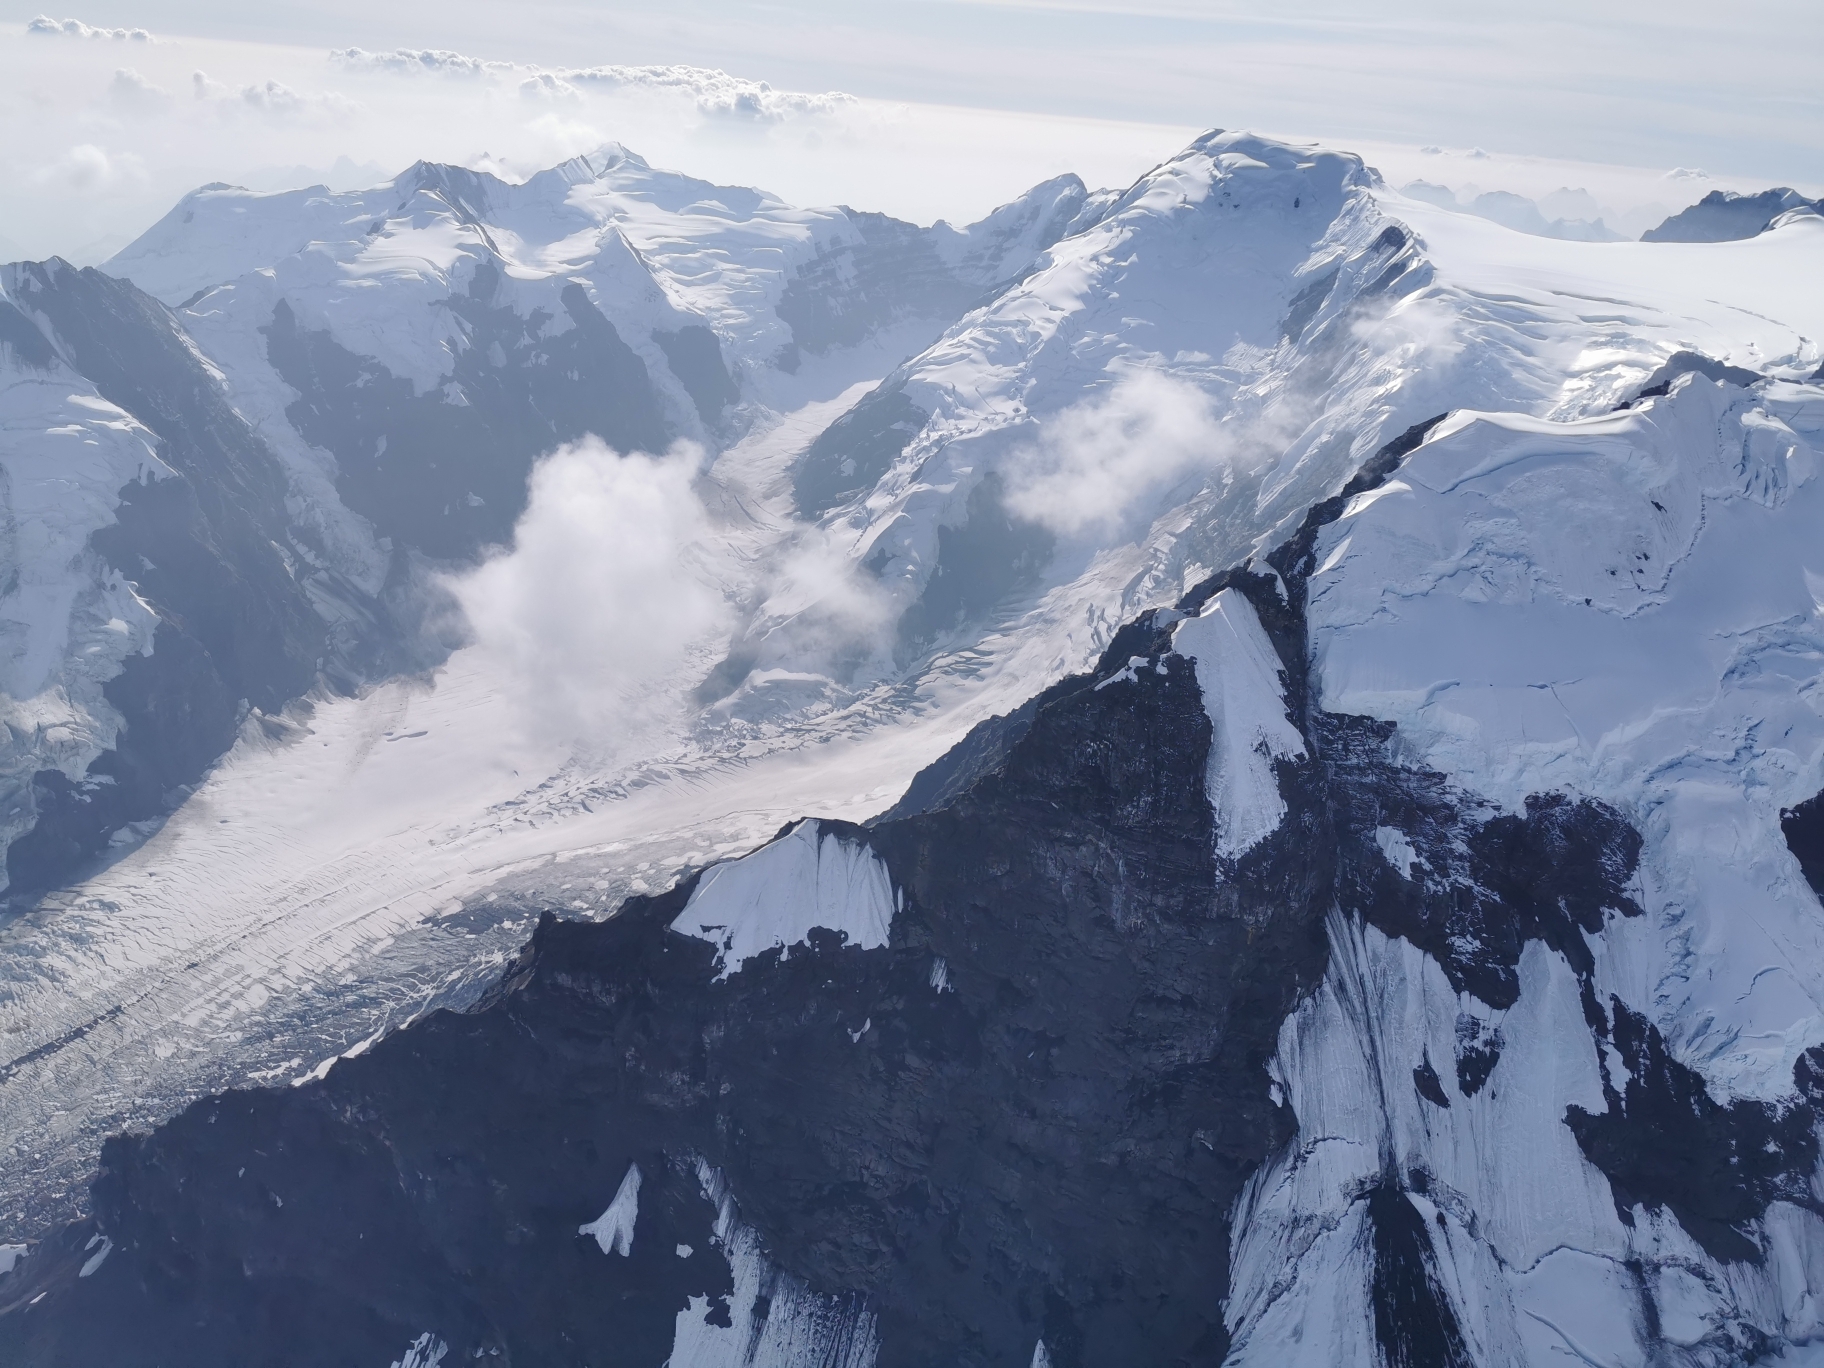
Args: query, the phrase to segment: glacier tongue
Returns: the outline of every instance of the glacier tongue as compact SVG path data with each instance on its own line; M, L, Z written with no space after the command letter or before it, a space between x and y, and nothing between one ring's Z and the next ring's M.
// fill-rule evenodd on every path
M719 1363L738 1340L778 1343L780 1367L994 1337L998 1356L1093 1364L1109 1344L1201 1345L1230 1364L1664 1362L1721 1367L1815 1335L1824 1228L1815 1189L1824 1064L1814 1021L1764 991L1743 1020L1797 1048L1794 1087L1761 1099L1732 1084L1726 1055L1691 1058L1676 1001L1629 998L1629 975L1666 930L1651 873L1667 835L1625 791L1599 795L1549 769L1475 768L1493 729L1428 730L1422 710L1391 719L1343 709L1329 673L1384 614L1422 615L1436 598L1603 613L1613 633L1677 607L1734 503L1764 515L1763 541L1805 502L1809 387L1739 390L1691 377L1620 417L1567 423L1470 415L1414 426L1269 553L1124 626L1091 675L1073 677L959 746L929 806L861 830L812 821L596 926L547 919L480 1012L440 1015L285 1088L208 1102L151 1135L118 1142L97 1218L61 1232L19 1290L78 1288L45 1322L107 1339L129 1321L157 1243L120 1241L109 1282L82 1283L71 1249L179 1211L264 1200L224 1178L245 1154L276 1196L319 1192L372 1152L398 1242L467 1222L489 1277L409 1257L395 1318L437 1304L462 1355L558 1333L548 1317L523 1315L520 1284L583 1270L496 1233L556 1224L574 1255L578 1222L621 1177L610 1211L581 1228L623 1256L587 1266L599 1285L665 1288L640 1330ZM1587 532L1550 523L1562 499L1520 504L1533 476L1566 468L1606 479L1663 535L1597 609L1602 556L1517 573L1515 545ZM678 1190L683 1160L706 1151L733 1177L769 1242L714 1227L727 1267L689 1266L705 1219ZM601 1143L501 1149L502 1115L568 1136L580 1127ZM236 1298L250 1275L233 1222L208 1253ZM325 1295L365 1306L369 1293L335 1257L311 1265ZM291 1235L305 1255L371 1235L348 1220ZM451 1154L449 1190L397 1180ZM1694 470L1701 516L1680 524L1679 476ZM1706 774L1754 759L1742 746L1706 757ZM1014 1293L980 1287L985 1260L1006 1268ZM1260 832L1240 857L1217 857L1248 823ZM630 1200L634 1174L650 1174L654 1200ZM516 1216L509 1177L537 1185ZM1492 496L1495 514L1438 504ZM1401 663L1432 659L1396 637ZM1487 669L1515 663L1484 642Z

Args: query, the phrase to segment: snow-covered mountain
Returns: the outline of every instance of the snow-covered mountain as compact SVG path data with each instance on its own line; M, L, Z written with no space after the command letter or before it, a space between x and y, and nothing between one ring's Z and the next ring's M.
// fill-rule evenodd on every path
M138 731L112 684L207 614L125 557L141 491L208 485L187 528L259 595L258 622L318 633L292 675L229 712L232 746L168 818L5 930L7 1208L29 1245L0 1278L0 1342L19 1363L523 1361L603 1364L1716 1364L1805 1360L1824 1260L1816 1096L1824 1078L1824 564L1816 550L1824 440L1824 220L1794 214L1746 241L1621 243L1544 239L1394 194L1348 154L1212 133L1120 194L1053 181L966 231L811 210L658 172L616 149L515 185L432 166L357 196L199 191L108 269L16 268L6 283L10 478L60 515L55 544L18 543L33 604L12 659L65 714L15 746L62 747L73 792ZM588 432L630 449L700 444L698 565L725 607L644 682L669 720L616 749L578 747L523 725L511 672L439 616L487 545L537 532L535 458ZM95 448L79 499L55 493L56 442Z
M217 185L194 192L107 267L176 308L199 348L221 366L237 405L268 434L314 517L337 521L338 550L357 574L407 550L447 560L511 538L533 459L588 432L619 449L658 451L680 436L709 444L746 427L754 407L797 408L838 355L885 336L891 346L916 349L976 302L1012 281L1087 208L1087 192L1074 176L1045 183L973 227L920 229L873 213L794 209L768 195L657 170L615 145L514 184L460 168L422 163L373 191L255 194Z
M1753 194L1744 194L1728 191L1712 191L1696 204L1671 216L1643 235L1643 240L1658 242L1699 242L1736 240L1757 236L1787 214L1802 216L1824 212L1824 208L1792 189L1780 187Z
M771 197L658 171L614 147L514 185L457 168L422 164L374 191L257 194L216 185L195 192L101 273L51 264L12 268L5 282L5 357L14 531L5 562L19 587L9 615L8 750L1 830L11 880L35 894L173 806L161 796L191 784L228 748L248 708L272 712L311 689L319 672L344 688L440 655L430 565L465 561L513 536L534 459L589 433L622 450L661 451L679 437L718 447L764 414L822 395L873 341L913 349L1025 268L1089 203L1074 177L1046 183L973 227L917 229L879 215L791 209ZM185 670L186 702L159 699L146 671ZM190 642L153 650L153 623ZM205 542L199 556L166 545L173 536Z
M230 745L249 708L275 711L323 679L349 680L402 667L381 590L337 572L307 528L293 523L286 472L224 391L218 374L168 309L115 277L54 263L10 266L0 273L0 408L5 412L6 741L0 838L7 844L7 877L29 894L43 891L165 816Z
M1483 217L1520 232L1579 241L1620 241L1627 235L1611 230L1599 215L1601 209L1587 191L1560 190L1547 198L1546 203L1574 206L1573 212L1581 211L1579 218L1563 214L1548 219L1541 203L1509 191L1490 191L1478 193L1464 202L1451 187L1417 179L1402 187L1402 193L1414 199Z

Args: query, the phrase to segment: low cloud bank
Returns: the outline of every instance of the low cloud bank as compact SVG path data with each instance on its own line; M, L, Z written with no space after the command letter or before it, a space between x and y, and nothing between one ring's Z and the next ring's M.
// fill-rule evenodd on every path
M144 28L106 27L93 26L73 18L58 20L46 15L40 15L26 23L26 34L35 37L64 37L92 40L148 43L154 41L152 34Z
M711 66L599 64L545 67L440 49L292 48L96 27L73 20L46 20L43 25L0 26L0 117L12 135L0 149L0 182L32 188L0 203L0 250L6 257L62 255L80 264L100 264L158 219L186 192L212 180L267 190L327 183L337 189L357 187L338 167L373 168L362 184L375 184L420 159L478 167L518 179L613 141L632 148L652 163L721 183L759 187L803 206L845 203L918 221L971 222L1034 183L1071 170L1098 184L1123 184L1182 145L1193 129L862 99L835 91L792 90Z
M836 114L861 103L854 96L840 92L810 93L776 89L766 82L741 78L721 70L682 65L604 65L554 68L477 58L444 49L396 49L382 53L351 47L330 53L331 63L348 71L406 76L438 76L470 81L492 79L514 82L522 97L581 100L591 88L607 91L644 90L687 96L700 115L773 121L795 116Z

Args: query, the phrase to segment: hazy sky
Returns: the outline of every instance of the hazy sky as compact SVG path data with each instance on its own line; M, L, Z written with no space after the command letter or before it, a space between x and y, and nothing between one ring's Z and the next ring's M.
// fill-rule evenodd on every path
M1824 6L1813 0L1530 1L1526 5L1416 0L1242 6L1217 0L770 0L672 0L634 4L372 0L84 0L72 17L93 28L145 28L154 38L26 34L39 6L0 0L0 173L14 189L0 208L0 249L96 257L141 229L194 180L283 178L287 167L329 171L339 157L390 173L419 156L526 166L612 136L655 159L713 178L758 182L792 199L843 200L918 218L971 217L1044 175L1072 168L1093 182L1123 181L1169 154L1199 127L1242 127L1362 149L1398 179L1424 145L1447 149L1435 178L1537 194L1581 177L1597 195L1682 206L1712 186L1824 183L1824 106L1815 66L1824 49ZM721 70L780 92L843 92L854 100L759 103L700 85L526 83L543 69L676 63ZM483 70L415 72L328 56L347 49L438 48L500 64ZM1664 180L1676 168L1711 176Z

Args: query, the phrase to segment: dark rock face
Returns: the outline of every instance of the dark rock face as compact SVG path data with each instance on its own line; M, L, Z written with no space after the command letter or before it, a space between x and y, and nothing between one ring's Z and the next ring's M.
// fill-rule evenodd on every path
M939 526L937 557L920 597L901 616L897 627L900 656L908 658L949 630L980 617L1024 587L1036 582L1053 552L1056 538L1042 526L1014 519L1004 507L1004 488L998 473L991 472L970 493L963 522L956 527Z
M55 350L33 321L10 301L0 301L0 344L21 364L40 370L49 369L56 359Z
M1028 701L1010 714L993 718L972 728L965 739L915 777L896 805L869 824L917 815L943 808L979 781L1000 768L1012 747L1029 731L1039 705L1050 696L1046 693Z
M1819 1155L1812 1100L1783 1109L1752 1098L1717 1104L1695 1072L1671 1057L1656 1026L1612 998L1610 1019L1597 1026L1620 1056L1628 1074L1616 1081L1602 1060L1606 1113L1596 1115L1574 1105L1565 1118L1587 1156L1611 1181L1618 1213L1631 1224L1631 1207L1670 1208L1686 1231L1717 1260L1760 1260L1760 1251L1743 1230L1772 1200L1785 1200L1817 1212L1822 1209L1808 1182ZM1816 1056L1801 1057L1797 1072L1802 1091Z
M1451 1105L1449 1097L1445 1092L1435 1067L1427 1055L1413 1070L1414 1085L1421 1095L1428 1101L1441 1108L1447 1108Z
M902 382L890 378L857 403L815 439L793 470L794 501L802 517L816 518L874 486L924 426L930 415L907 398Z
M884 215L843 208L862 240L833 247L799 269L775 309L792 330L794 343L801 350L819 353L834 347L857 345L882 329L914 319L950 322L999 290L961 276L945 263L924 228ZM1059 222L1050 242L1040 241L1041 250L1062 235L1064 224Z
M724 363L719 341L711 328L698 324L690 324L673 331L658 330L653 333L654 340L665 354L670 367L690 396L705 425L714 428L719 426L728 407L739 400L739 392Z
M1367 1193L1366 1213L1372 1234L1372 1300L1375 1316L1375 1334L1386 1368L1473 1368L1473 1362L1465 1347L1460 1325L1439 1277L1435 1252L1426 1221L1406 1191L1384 1182Z
M1381 821L1405 831L1424 864L1402 877L1368 840L1345 885L1351 908L1386 932L1407 938L1440 962L1457 991L1468 991L1499 1010L1519 999L1518 964L1527 941L1540 940L1566 957L1581 976L1594 968L1582 933L1600 932L1606 912L1636 915L1641 911L1624 889L1637 864L1640 838L1618 814L1600 804L1553 794L1529 796L1524 817L1504 814L1477 821L1479 803L1447 801L1458 794L1423 793L1429 776L1420 772L1391 785L1375 775ZM1413 801L1415 789L1434 802Z
M802 351L821 352L833 347L857 345L881 329L914 318L949 320L961 315L982 288L954 276L921 228L886 215L844 210L861 235L861 242L835 246L798 271L775 309L792 330L794 342Z
M105 1234L113 1252L87 1279L76 1275L99 1246L86 1226L36 1256L42 1277L67 1279L75 1297L110 1313L77 1325L17 1313L5 1318L29 1337L7 1350L14 1362L387 1364L428 1328L470 1360L549 1364L662 1363L671 1346L674 1318L692 1296L727 1297L729 1271L710 1243L714 1213L692 1171L639 1144L641 1099L564 1094L584 1083L574 1067L591 1034L567 1031L569 1066L525 1040L536 1013L486 1042L440 1023L413 1042L406 1072L382 1085L390 1098L377 1109L371 1072L341 1065L329 1088L225 1096L194 1108L173 1124L163 1153L122 1142L106 1151L98 1200L123 1218ZM598 1215L634 1161L643 1173L638 1234L627 1256L607 1255L577 1228ZM497 1069L525 1085L481 1088L469 1109L492 1155L442 1133L455 1119L451 1067ZM531 1142L522 1162L502 1168L496 1150L516 1136ZM628 1040L641 1035L635 1007Z
M433 1017L303 1088L232 1096L198 1106L153 1136L112 1142L95 1195L97 1224L26 1260L0 1297L24 1308L0 1320L9 1362L255 1361L282 1342L288 1363L381 1362L430 1329L459 1361L499 1348L507 1362L653 1364L663 1361L673 1318L690 1296L726 1296L728 1272L673 1257L641 1272L641 1250L707 1249L708 1204L693 1199L681 1156L699 1155L721 1171L775 1260L822 1292L863 1297L878 1321L883 1365L1024 1363L1042 1335L1055 1363L1219 1361L1226 1342L1215 1295L1228 1279L1225 1215L1247 1175L1291 1134L1293 1118L1269 1099L1265 1067L1281 1018L1323 969L1321 815L1303 789L1297 817L1246 859L1246 880L1218 869L1202 779L1210 727L1188 661L1172 656L1136 690L1096 690L1080 677L1043 704L1001 763L941 810L839 834L873 846L906 896L887 948L861 951L822 931L788 957L773 951L716 983L711 946L669 931L689 886L593 927L548 921L486 1010ZM609 1257L576 1233L614 1192L630 1162L660 1178L667 1214L639 1217L631 1262ZM71 1272L99 1232L113 1254L86 1280Z
M883 1363L1022 1361L1041 1333L1055 1363L1215 1361L1225 1344L1220 1319L1198 1289L1227 1284L1225 1210L1246 1174L1290 1134L1291 1117L1267 1098L1263 1069L1285 1007L1321 972L1322 815L1308 792L1283 829L1244 861L1247 877L1230 879L1212 856L1212 818L1201 785L1209 728L1187 661L1166 656L1167 673L1146 675L1134 694L1085 687L1042 703L1004 765L938 812L876 827L872 837L906 887L909 907L955 910L924 932L964 1004L995 1005L983 1023L986 1049L969 1070L966 1114L1000 1115L992 1132L954 1135L969 1150L969 1181L947 1197L910 1305L882 1310ZM991 1285L1002 1266L1057 1267L1038 1325L982 1287L959 1306L944 1261ZM940 1328L947 1320L989 1335L980 1356L958 1357Z
M1657 1028L1616 1000L1606 1015L1597 1000L1588 934L1599 934L1606 916L1642 913L1629 891L1638 863L1642 839L1620 814L1597 802L1555 794L1529 795L1523 815L1498 814L1479 796L1452 788L1442 775L1389 762L1390 724L1312 709L1307 729L1325 758L1337 850L1337 897L1341 907L1388 934L1410 940L1438 962L1455 988L1499 1010L1518 1001L1518 962L1527 942L1538 939L1562 956L1582 983L1584 1015L1596 1041L1614 1045L1630 1074L1618 1085L1598 1048L1607 1112L1596 1116L1572 1106L1565 1119L1587 1158L1609 1178L1624 1221L1635 1202L1669 1210L1716 1260L1759 1260L1759 1251L1742 1230L1776 1198L1818 1209L1808 1183L1818 1155L1817 1105L1824 1100L1824 1049L1802 1056L1794 1076L1803 1101L1784 1109L1750 1099L1721 1104L1710 1097L1699 1074L1671 1058ZM1430 420L1388 445L1339 495L1314 507L1296 537L1267 557L1286 587L1286 611L1274 613L1266 595L1251 595L1284 660L1305 660L1282 641L1299 630L1318 529L1337 517L1347 497L1380 485L1437 420ZM1458 1021L1456 1069L1460 1092L1471 1097L1489 1081L1505 1044L1499 1029L1466 1015ZM1421 1350L1380 1340L1389 1363L1454 1363L1462 1352L1452 1319ZM1379 825L1398 827L1419 857L1405 874L1396 871L1372 839ZM1782 817L1794 853L1824 831L1824 813L1795 809Z
M1782 832L1806 879L1814 891L1824 898L1824 792L1781 812Z
M1668 218L1658 226L1642 234L1642 240L1652 242L1713 242L1751 238L1764 231L1781 214L1791 209L1813 204L1797 191L1782 187L1748 195L1727 191L1712 191L1696 204Z
M1287 315L1281 326L1281 336L1288 341L1298 340L1326 301L1339 275L1339 268L1333 268L1318 276L1300 289L1290 302Z
M239 701L198 639L166 619L156 629L153 654L128 657L123 672L104 686L103 694L124 720L115 748L97 757L80 781L73 782L58 770L43 770L34 775L32 799L37 821L6 850L10 897L26 900L69 879L106 852L110 837L126 825L169 813L234 741L240 720Z
M1634 398L1620 407L1629 408L1643 399L1667 395L1673 381L1684 374L1695 373L1713 381L1729 383L1747 388L1766 378L1757 372L1722 362L1693 351L1677 351L1663 363Z
M476 270L468 295L452 296L448 303L468 334L443 384L422 394L379 362L346 350L328 334L305 329L282 300L264 332L273 369L301 395L286 413L302 437L336 456L339 492L349 508L369 519L380 533L436 559L467 560L488 544L506 542L526 504L528 475L534 461L557 446L592 433L617 450L663 451L671 440L646 366L575 283L560 295L571 326L552 332L552 317L539 309L526 318L496 301L500 272L486 264ZM701 341L674 341L701 394L700 406L720 394Z
M1641 839L1619 814L1599 803L1549 793L1529 796L1524 817L1498 813L1485 799L1452 786L1442 774L1389 761L1393 724L1311 708L1305 697L1304 609L1318 531L1339 516L1349 497L1379 487L1441 418L1416 425L1383 449L1339 494L1315 506L1296 535L1266 558L1284 586L1284 599L1262 577L1219 577L1191 595L1194 603L1228 582L1246 588L1283 660L1300 663L1290 676L1297 711L1307 712L1306 731L1325 757L1330 803L1342 841L1338 854L1338 897L1343 908L1389 935L1410 940L1439 962L1455 987L1501 1009L1518 999L1518 961L1528 940L1543 940L1587 979L1592 961L1582 934L1600 931L1606 911L1635 916L1640 910L1625 890L1637 866ZM1394 827L1406 837L1418 858L1406 872L1395 869L1374 838L1379 827Z
M1455 1064L1459 1090L1466 1096L1474 1096L1484 1085L1498 1062L1505 1042L1499 1028L1491 1028L1477 1017L1464 1014L1459 1016L1456 1028Z
M126 721L117 748L92 764L86 781L75 785L56 772L40 773L34 784L39 821L8 853L8 873L16 891L29 892L60 880L104 848L111 831L169 809L175 790L194 782L233 740L243 704L271 710L307 691L326 662L328 635L283 547L291 544L285 477L275 458L231 405L167 308L128 284L101 273L54 262L18 267L15 295L49 332L15 309L7 344L26 356L55 337L67 361L157 436L159 454L179 477L130 484L122 491L115 524L97 532L91 543L139 592L161 618L151 655L132 657L104 692Z
M915 319L946 324L999 295L1033 269L1036 257L1072 231L1084 227L1090 197L1079 178L1068 176L1044 183L968 230L967 242L947 258L936 243L947 236L954 243L959 235L942 222L929 230L882 214L842 208L861 240L834 246L799 268L776 307L777 315L792 328L794 349L818 353L833 347L857 345L884 328Z

